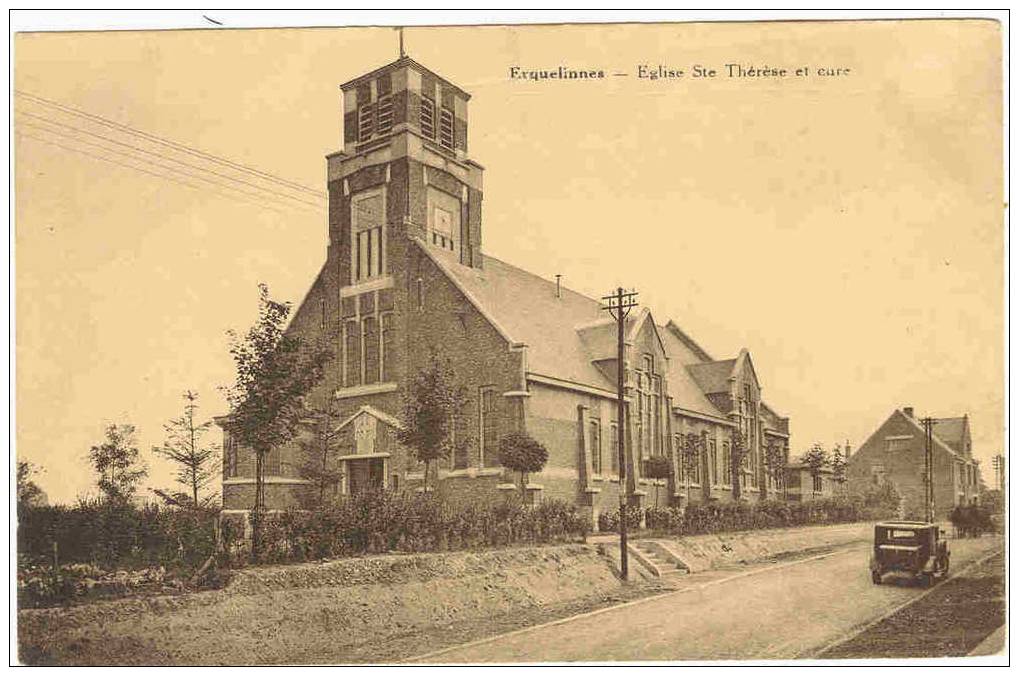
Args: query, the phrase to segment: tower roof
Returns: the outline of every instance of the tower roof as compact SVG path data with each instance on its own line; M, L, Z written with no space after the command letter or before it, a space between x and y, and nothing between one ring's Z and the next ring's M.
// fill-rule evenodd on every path
M341 89L348 90L378 77L386 73L405 66L409 66L422 73L432 76L455 90L467 100L471 98L470 94L448 79L431 70L409 57L403 56L394 61L348 81L340 85Z

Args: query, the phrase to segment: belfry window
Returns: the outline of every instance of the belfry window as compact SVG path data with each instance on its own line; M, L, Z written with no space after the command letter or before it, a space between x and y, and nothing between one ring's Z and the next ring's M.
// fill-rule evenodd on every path
M452 111L444 107L441 111L440 117L439 138L440 145L451 150L454 148L454 117Z
M422 96L420 107L419 123L421 134L424 138L431 140L435 140L435 104L433 100L426 96Z
M392 95L386 95L379 98L377 105L375 128L376 130L376 135L384 135L390 133L393 127L394 115Z
M382 227L384 220L384 198L380 189L355 197L352 203L351 252L352 280L355 283L379 277L383 274L385 259Z
M365 103L358 108L358 143L369 141L373 134L373 105L370 103Z

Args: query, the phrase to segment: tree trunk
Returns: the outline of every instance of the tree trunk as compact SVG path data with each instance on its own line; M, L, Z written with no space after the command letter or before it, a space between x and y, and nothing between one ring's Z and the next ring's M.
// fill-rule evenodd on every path
M251 518L252 530L252 537L251 556L253 562L257 562L260 550L262 522L264 513L264 453L256 451L255 500Z

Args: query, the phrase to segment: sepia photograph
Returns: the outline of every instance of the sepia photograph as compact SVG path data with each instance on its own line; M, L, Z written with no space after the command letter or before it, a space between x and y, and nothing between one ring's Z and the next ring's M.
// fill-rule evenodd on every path
M13 13L10 41L10 539L11 666L500 665L1008 665L1007 269L1007 13L750 18L738 12L660 20L464 14L319 12L283 24L274 12L129 12L113 21L91 11Z

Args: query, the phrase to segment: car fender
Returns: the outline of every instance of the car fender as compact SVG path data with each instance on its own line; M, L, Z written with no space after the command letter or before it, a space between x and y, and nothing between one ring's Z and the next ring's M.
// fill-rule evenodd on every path
M928 573L935 571L937 567L937 562L936 558L930 557L926 562L923 567L923 572Z

